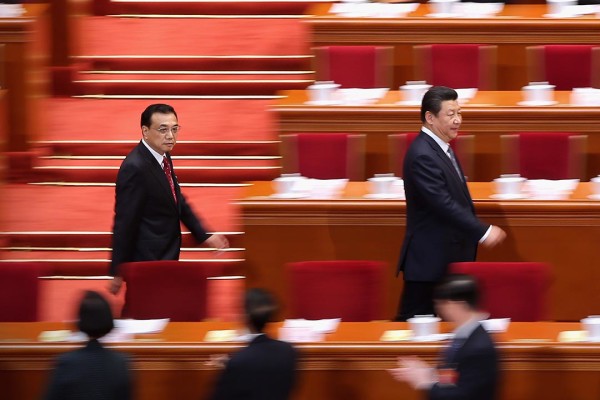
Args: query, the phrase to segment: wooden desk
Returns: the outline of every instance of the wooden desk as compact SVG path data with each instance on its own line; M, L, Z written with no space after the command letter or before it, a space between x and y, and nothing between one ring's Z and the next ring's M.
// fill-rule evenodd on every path
M5 89L8 89L8 112L7 125L10 138L7 147L7 151L25 151L29 149L29 142L35 139L35 136L44 125L38 112L40 98L46 95L48 91L48 83L47 72L44 68L48 63L50 41L48 39L48 4L25 4L26 13L22 17L8 18L0 17L0 44L4 44L4 67Z
M275 292L284 301L286 297L286 285L282 270L286 262L307 260L358 259L382 260L389 264L386 316L393 319L401 291L402 279L394 277L405 230L405 202L400 200L368 200L362 197L366 192L366 184L359 182L350 182L342 198L330 200L279 200L268 197L272 192L270 182L256 182L247 189L243 199L239 201L245 234L247 286L264 286ZM600 254L597 243L600 232L600 202L589 200L590 183L581 183L569 200L559 201L537 200L498 201L490 198L493 189L491 183L477 182L469 185L478 215L483 221L499 226L506 230L508 237L503 244L492 250L480 248L478 255L479 261L541 261L551 263L553 279L549 295L550 320L576 321L588 315L598 313L600 305Z
M421 395L404 384L394 381L386 370L395 366L398 356L416 355L434 364L446 342L379 342L384 330L408 328L404 323L383 322L379 323L342 323L335 333L328 334L324 342L297 344L300 355L298 382L293 399L335 400L362 399L366 400L421 399ZM580 400L597 399L600 395L600 345L596 343L558 343L556 339L560 331L581 329L578 323L512 323L506 333L494 335L502 358L502 379L501 400L527 400L538 398L553 400L575 399ZM205 399L213 386L218 371L208 363L211 355L229 353L244 345L240 343L208 343L202 341L207 331L213 329L231 329L237 326L229 324L201 323L170 323L162 334L138 335L133 341L107 345L131 355L134 372L135 398L139 400L153 400L177 398L188 399ZM36 340L41 331L51 329L69 329L66 325L45 323L1 323L0 328L0 382L5 399L38 399L45 388L54 357L60 353L80 347L81 343L43 343ZM279 324L274 324L269 329L275 336ZM448 331L449 327L443 324L442 331Z
M600 44L600 20L593 15L566 19L543 18L547 10L545 4L508 4L498 16L490 18L458 18L450 19L425 17L430 11L428 4L421 4L416 11L404 18L351 18L341 17L329 13L330 4L318 4L309 10L308 22L313 32L312 45L316 46L329 45L386 45L395 47L394 88L413 78L413 61L412 46L419 44L456 43L490 44L498 45L498 90L516 90L527 83L525 47L531 45L554 44Z
M543 107L526 107L517 105L523 99L520 91L479 91L475 97L462 106L463 121L460 133L475 135L475 165L476 175L469 178L474 181L490 181L501 174L501 154L500 135L523 131L554 131L575 132L588 135L588 152L587 175L588 179L600 173L600 108L572 106L570 102L570 91L554 92L558 105ZM388 135L393 133L418 132L421 126L420 119L420 107L396 104L402 100L400 91L389 91L386 96L374 105L319 106L304 104L308 99L307 91L280 91L283 97L277 100L272 109L279 120L279 133L318 132L334 132L363 133L367 135L366 176L390 171L388 156Z

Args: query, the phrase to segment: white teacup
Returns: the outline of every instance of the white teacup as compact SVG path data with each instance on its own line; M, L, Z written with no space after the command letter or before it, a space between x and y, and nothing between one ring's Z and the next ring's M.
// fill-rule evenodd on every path
M597 195L600 195L600 175L595 177L590 180L592 188L592 192Z
M426 338L439 333L439 323L441 319L437 317L431 316L416 316L407 320L413 333L414 338Z
M494 183L496 192L503 195L516 195L520 194L523 188L526 178L517 175L515 176L502 176L498 178L494 179Z
M320 103L324 103L331 102L336 100L336 92L340 85L332 82L316 82L308 87L309 98L311 102Z
M566 7L576 5L578 1L574 0L546 0L548 11L550 14L557 15L564 14L566 10Z
M550 102L554 100L554 91L555 85L551 85L546 83L530 83L530 84L522 88L524 100L533 103L537 103Z
M429 0L430 6L434 14L452 14L454 11L454 5L458 3L458 0Z
M393 193L393 186L394 182L398 180L398 178L393 176L376 176L368 179L370 188L370 192L373 194L389 194Z
M585 331L587 332L587 337L589 341L600 341L600 316L589 316L589 317L582 319L581 322Z
M272 181L274 189L275 189L276 193L281 194L285 194L290 193L293 191L295 184L302 178L299 176L283 176L276 178Z
M419 83L413 83L409 82L405 85L400 86L400 90L402 93L403 100L406 102L415 103L421 103L422 99L424 95L433 85L426 84L424 81Z

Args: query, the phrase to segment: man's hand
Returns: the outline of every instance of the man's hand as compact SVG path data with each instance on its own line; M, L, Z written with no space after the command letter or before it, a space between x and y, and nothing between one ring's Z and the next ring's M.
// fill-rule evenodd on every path
M229 243L227 239L224 235L216 234L212 234L209 238L205 240L203 244L208 247L212 247L218 249L216 250L221 250L225 249L229 247Z
M487 248L492 248L499 244L503 242L506 237L505 231L500 228L496 226L492 226L489 234L486 239L482 243L482 245Z
M109 282L109 286L108 288L109 292L113 294L113 295L117 295L119 292L122 286L123 281L122 277L118 276L115 276L111 282Z
M426 363L415 357L398 358L398 368L388 370L394 379L400 381L404 381L416 389L423 390L428 390L436 381L435 371Z

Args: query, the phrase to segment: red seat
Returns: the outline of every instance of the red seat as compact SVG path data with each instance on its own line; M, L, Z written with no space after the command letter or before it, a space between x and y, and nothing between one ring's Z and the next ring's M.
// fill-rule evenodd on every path
M423 80L432 85L442 85L454 88L477 88L483 90L496 90L497 62L497 46L493 45L463 44L432 44L430 45L418 45L413 47L415 74L416 79Z
M418 133L408 133L392 134L388 136L390 170L395 176L402 177L405 154L413 140L417 137ZM463 172L468 179L474 177L474 147L475 135L460 134L457 138L453 140L450 144L461 165Z
M531 46L527 47L528 69L528 77L530 82L546 81L556 86L555 90L571 90L576 87L600 87L600 47L591 45L544 45L540 46Z
M385 277L386 263L377 261L315 261L293 262L286 265L289 298L289 313L292 318L318 319L327 318L340 318L344 321L366 321L382 319L386 282Z
M44 274L45 268L42 264L30 262L21 262L17 263L7 262L0 262L0 322L34 322L38 320L39 286L39 277Z
M325 46L314 48L316 81L333 81L343 88L390 88L392 83L393 48L382 46Z
M127 262L121 266L122 275L127 285L127 290L125 296L125 304L122 317L140 319L169 318L173 321L200 321L206 318L207 292L207 277L224 275L224 263L210 261L192 262L170 261Z
M459 273L472 275L479 281L481 295L480 304L481 309L489 313L491 318L498 318L509 317L514 321L540 321L546 317L546 295L550 281L550 266L544 263L532 262L464 262L450 264L450 273Z
M586 150L587 136L561 132L522 132L509 135L501 135L502 151L502 173L517 173L529 179L586 179Z
M319 179L338 179L345 178L355 181L364 181L365 134L325 133L301 133L281 135L282 173L299 173L304 177Z

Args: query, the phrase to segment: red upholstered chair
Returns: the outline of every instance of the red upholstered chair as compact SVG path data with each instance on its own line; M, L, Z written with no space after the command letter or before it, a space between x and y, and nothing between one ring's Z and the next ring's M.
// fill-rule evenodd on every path
M544 263L532 262L464 262L450 264L450 272L468 274L474 276L479 282L481 295L480 304L481 309L490 313L490 318L498 318L509 317L514 321L536 321L543 320L546 316L546 295L550 282L550 266Z
M286 268L289 295L288 300L290 318L316 319L329 318L340 318L344 321L367 321L381 319L383 312L386 263L377 261L309 261L287 263Z
M20 263L0 262L0 322L33 322L38 320L39 284L39 277L44 274L45 268L42 264L26 262Z
M585 179L586 153L587 136L561 132L523 132L509 135L501 135L502 155L502 173L517 173L529 179L570 179L574 178Z
M546 81L556 86L556 90L570 90L576 87L593 87L600 88L600 46L586 45L544 45L542 46L530 46L526 48L528 68L528 77L530 82Z
M127 287L123 317L139 319L169 318L173 321L201 321L206 317L207 291L207 277L223 275L224 269L223 263L210 261L192 262L170 261L127 262L121 266L122 275Z
M388 136L390 170L395 176L402 177L403 171L403 166L405 154L408 148L418 133L408 133L392 134ZM457 158L458 158L464 173L467 178L472 178L474 173L474 148L475 136L473 135L461 134L451 142L451 146L454 151Z
M345 178L355 181L361 181L365 179L364 173L365 153L365 134L327 133L300 133L298 134L288 134L280 135L281 143L282 167L282 173L299 173L303 176L318 179L336 179Z
M493 45L463 44L433 44L429 45L418 45L413 47L415 74L416 80L423 80L432 85L442 85L454 88L477 88L483 90L496 90L497 81L497 46Z
M317 81L333 81L340 84L342 88L390 88L392 83L393 48L384 46L326 46L313 48L315 75Z

